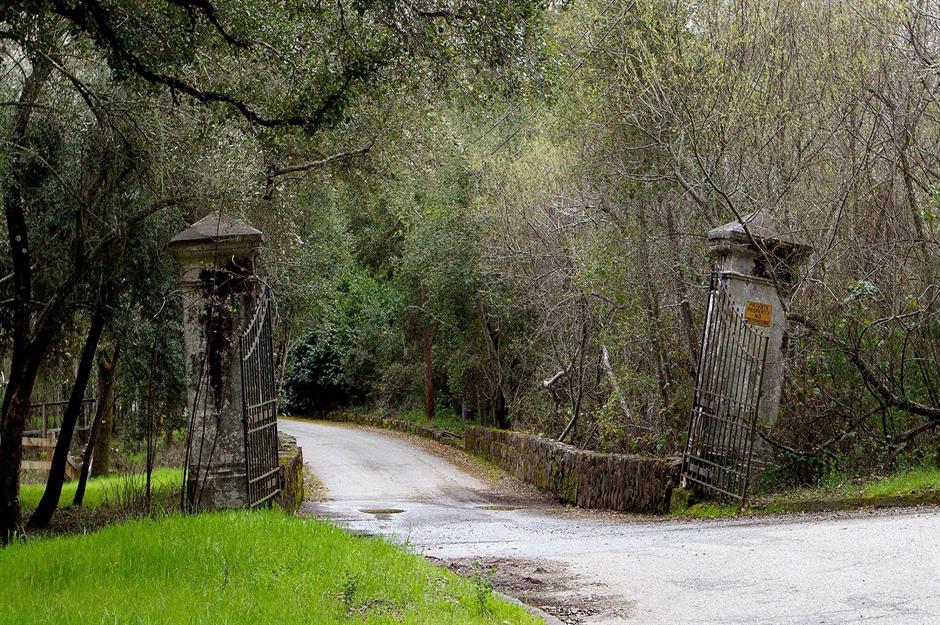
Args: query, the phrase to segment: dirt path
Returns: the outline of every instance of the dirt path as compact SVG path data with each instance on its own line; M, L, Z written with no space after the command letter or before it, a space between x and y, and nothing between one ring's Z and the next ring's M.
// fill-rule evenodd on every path
M279 428L297 437L306 461L325 487L325 500L305 504L309 512L327 516L355 531L386 536L465 573L474 570L491 573L498 588L572 623L713 624L841 624L850 623L919 624L940 622L940 510L922 509L896 513L713 522L674 522L572 512L524 492L518 498L459 458L456 465L421 444L380 431L309 422L283 421Z

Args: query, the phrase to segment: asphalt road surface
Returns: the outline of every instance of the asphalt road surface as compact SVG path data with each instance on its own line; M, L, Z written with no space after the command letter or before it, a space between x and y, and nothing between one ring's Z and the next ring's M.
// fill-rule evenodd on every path
M677 625L682 624L940 624L940 510L928 509L822 517L703 522L637 519L608 514L594 515L539 501L511 500L480 478L401 436L374 430L310 422L280 421L279 428L297 437L307 464L326 489L323 501L306 504L308 511L328 517L353 531L381 535L460 570L491 570L496 584L504 591L572 623Z

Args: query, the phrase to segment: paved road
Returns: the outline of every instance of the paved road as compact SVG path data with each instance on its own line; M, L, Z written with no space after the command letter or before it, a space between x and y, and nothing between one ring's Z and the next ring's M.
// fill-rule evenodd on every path
M551 603L576 605L572 621L599 624L847 624L940 624L940 511L933 509L815 519L708 522L640 521L624 518L596 518L547 504L511 509L484 482L401 437L382 432L306 422L282 421L279 428L297 437L307 463L327 489L326 500L313 505L315 510L356 531L379 534L451 563L478 560L516 571L511 593L551 609Z

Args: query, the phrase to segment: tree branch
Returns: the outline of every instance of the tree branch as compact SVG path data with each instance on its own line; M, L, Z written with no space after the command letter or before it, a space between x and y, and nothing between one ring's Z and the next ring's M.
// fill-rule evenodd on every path
M165 0L170 4L201 13L227 43L236 47L243 48L248 48L249 44L233 36L224 28L219 20L215 7L212 3L206 0Z
M898 408L912 414L925 417L940 427L940 408L933 407L910 399L895 392L872 368L862 356L860 344L851 345L847 344L830 333L823 330L801 315L787 315L788 320L807 328L811 332L821 337L845 354L855 366L871 391L879 397L886 405Z
M369 153L372 149L375 143L375 137L368 144L360 148L334 154L321 158L279 168L270 168L267 174L266 190L264 195L265 199L270 199L274 190L275 178L289 174L302 172L323 167L331 163L346 160Z
M334 91L324 99L311 114L296 114L283 117L268 116L254 109L246 101L218 91L202 89L180 77L163 73L151 67L127 47L113 27L107 10L97 0L80 0L74 4L65 0L53 0L53 10L59 15L70 21L88 34L97 42L109 50L136 75L150 83L167 87L174 93L178 92L204 103L222 103L234 109L248 122L263 127L300 127L312 133L324 124L333 110L339 106L354 81L364 77L367 71L367 63L358 63L345 66L341 81ZM196 2L185 2L185 4L201 4Z

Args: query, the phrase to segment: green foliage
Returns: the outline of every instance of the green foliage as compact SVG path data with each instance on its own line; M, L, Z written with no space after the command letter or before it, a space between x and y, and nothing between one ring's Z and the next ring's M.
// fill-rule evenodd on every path
M307 133L340 126L355 118L355 107L370 96L393 92L403 83L456 81L458 87L469 83L473 73L491 74L494 79L529 66L528 45L539 28L542 3L534 0L518 1L494 0L461 2L446 13L422 11L415 5L401 2L349 0L333 3L271 3L260 0L223 0L186 7L139 1L116 4L31 2L3 13L12 31L28 41L37 23L67 28L74 38L88 41L106 61L113 76L123 83L172 90L175 98L188 97L220 108L222 112L268 130L298 129Z
M359 581L357 577L347 572L345 572L342 577L341 590L341 599L346 611L348 612L353 608L359 585Z
M362 270L352 268L331 296L327 316L307 338L292 350L285 381L288 411L303 413L351 404L366 399L376 381L378 359L382 358L381 346L394 340L395 320L399 305L397 294L387 285L371 277Z
M259 226L266 234L265 277L275 288L279 316L275 340L281 365L294 342L315 330L327 346L308 357L334 363L323 384L341 390L360 383L358 370L371 371L370 356L350 343L350 334L320 322L330 309L329 299L357 255L370 262L364 247L349 249L357 231L356 213L362 189L384 174L382 159L406 143L414 128L409 106L424 112L470 90L480 95L521 88L518 79L540 65L543 2L495 0L461 2L438 13L409 3L351 0L322 4L272 4L255 0L224 0L185 7L148 2L104 3L31 2L1 9L5 35L11 43L3 54L2 117L8 131L22 110L31 114L15 173L10 169L12 150L3 149L0 167L5 199L14 188L25 204L30 236L31 302L56 301L50 349L63 357L48 361L42 378L69 377L69 364L104 278L113 301L105 343L124 347L118 395L130 406L134 430L153 419L164 430L180 425L182 361L175 265L164 246L172 234L214 209ZM14 106L31 71L43 77L36 107ZM377 143L374 170L343 168L342 152L367 152ZM12 306L0 307L1 353L12 341ZM373 261L391 268L395 251L392 246ZM13 301L13 280L0 282L3 301ZM11 273L10 257L0 258L0 273ZM337 366L357 369L341 375Z
M434 417L428 420L422 410L408 410L393 414L395 417L415 422L416 423L441 429L460 435L464 429L465 423L458 414L451 412L444 406L436 407Z
M488 571L482 570L478 563L474 563L474 572L471 578L473 584L477 610L480 615L490 614L489 604L493 593L492 575L497 571L495 566Z
M454 399L470 400L479 381L478 368L483 357L482 316L487 312L480 294L487 289L480 258L481 246L479 227L462 207L460 198L426 196L415 199L420 202L414 220L406 232L401 259L397 266L396 279L409 304L406 311L406 330L416 343L427 327L432 336L437 352L436 365L438 374L443 373L446 390Z
M739 515L741 511L739 506L731 505L719 505L707 503L697 503L683 510L675 512L675 516L704 519L732 518Z
M911 155L927 153L936 142L936 93L907 78L923 60L903 53L928 47L937 25L893 2L866 0L849 9L839 4L642 1L612 8L606 1L458 0L429 13L418 3L372 0L311 3L229 0L185 8L136 0L122 3L25 3L3 14L12 37L1 100L16 101L29 60L60 59L34 110L19 172L12 172L10 146L0 147L0 176L7 186L20 179L34 250L33 300L44 303L74 274L76 240L90 250L136 211L171 197L181 201L140 223L82 275L65 301L39 389L44 393L66 379L98 288L96 276L107 276L115 286L108 342L125 346L118 391L137 437L149 414L166 430L183 421L182 362L175 266L161 246L176 230L218 207L265 231L263 271L277 301L276 353L289 409L299 413L369 402L385 413L409 413L423 402L423 338L432 342L432 379L438 411L555 435L577 414L574 444L611 451L674 454L681 448L695 372L708 269L706 231L755 208L773 214L784 235L815 246L810 278L793 290L791 312L812 322L793 326L786 348L788 381L774 437L799 450L822 449L812 461L789 462L769 480L782 484L909 466L935 452L931 442L906 443L940 401L936 234L937 174ZM12 341L12 306L0 307L0 356ZM0 300L13 300L12 281L0 282ZM880 387L860 373L859 362L869 362ZM7 128L19 107L0 107ZM908 102L913 113L901 117L893 101ZM918 413L891 394L929 408ZM10 259L0 259L0 276L10 273Z
M188 623L201 624L314 623L318 625L367 623L444 624L476 625L506 623L526 625L540 622L521 608L488 598L485 612L478 611L475 584L376 538L358 537L324 522L296 518L274 511L243 511L184 516L127 523L82 536L32 541L9 546L0 553L0 601L4 607L0 622L20 625L112 622L166 624ZM95 584L88 583L88 571L95 571Z

